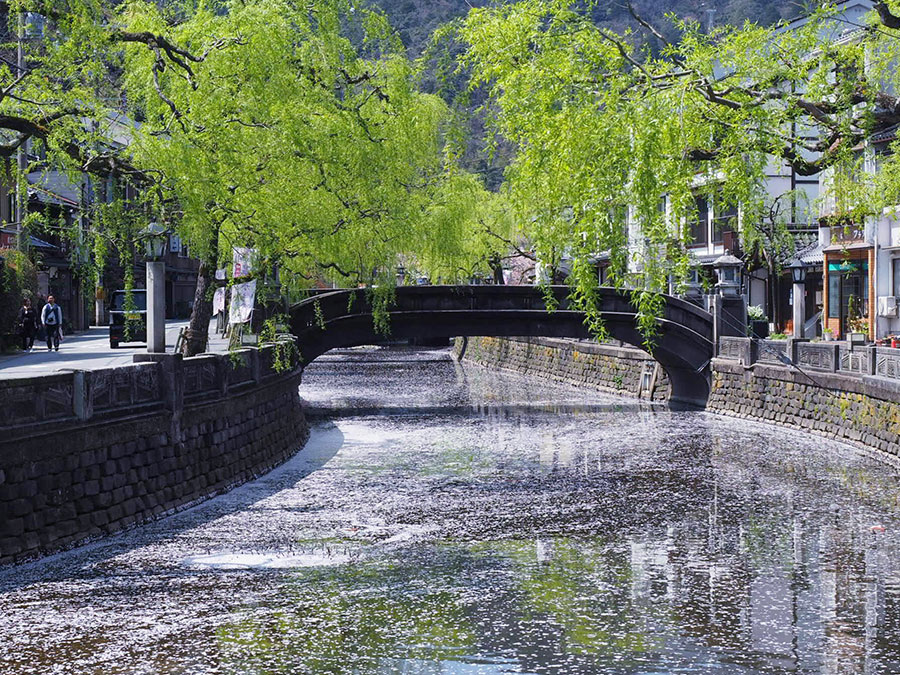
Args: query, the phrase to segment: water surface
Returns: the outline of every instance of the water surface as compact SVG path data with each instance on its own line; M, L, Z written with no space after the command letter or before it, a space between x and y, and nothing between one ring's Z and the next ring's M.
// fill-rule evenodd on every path
M280 469L222 498L103 542L0 573L0 673L486 673L900 673L900 496L895 471L841 444L787 430L699 413L675 412L548 381L454 364L445 351L349 350L327 354L306 370L301 390L317 425L307 447Z

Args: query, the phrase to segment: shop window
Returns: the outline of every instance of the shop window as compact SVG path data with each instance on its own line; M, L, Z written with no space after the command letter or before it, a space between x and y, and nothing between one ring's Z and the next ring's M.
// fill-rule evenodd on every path
M834 262L828 264L828 318L839 319L843 331L847 331L849 327L848 322L853 319L852 315L854 308L860 318L867 318L869 301L868 264L866 260L848 260L850 261Z

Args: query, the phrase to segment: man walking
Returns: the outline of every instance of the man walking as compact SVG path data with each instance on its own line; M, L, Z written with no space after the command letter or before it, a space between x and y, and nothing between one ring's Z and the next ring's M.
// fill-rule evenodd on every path
M50 295L42 311L41 319L46 328L46 339L49 352L53 350L59 351L60 333L62 322L62 311L60 306L55 303L54 296Z

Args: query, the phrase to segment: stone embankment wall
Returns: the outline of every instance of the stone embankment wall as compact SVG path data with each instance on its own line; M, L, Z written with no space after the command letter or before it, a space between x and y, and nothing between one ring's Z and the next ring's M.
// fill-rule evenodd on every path
M843 440L876 451L883 459L896 460L900 455L900 350L871 347L851 347L845 343L811 343L804 341L752 341L747 338L720 338L719 357L712 362L712 382L708 409L725 415L766 421ZM779 362L778 352L798 365L799 369Z
M280 464L302 447L309 434L298 393L301 371L295 362L281 373L274 368L275 352L271 348L241 350L236 356L208 355L186 359L171 354L157 361L110 369L61 373L47 376L0 381L0 565L51 553L164 515L215 495L259 475Z
M509 369L526 374L548 377L559 381L656 401L668 400L669 394L669 382L664 370L646 353L636 348L557 338L516 338L473 337L469 338L456 338L454 348L456 356L486 366Z
M748 338L721 337L718 357L711 363L711 393L707 409L725 415L774 423L850 442L894 463L900 462L900 350L835 343L811 343L805 340L752 340ZM455 354L473 362L634 396L640 393L644 376L654 365L649 356L636 349L558 339L481 337L455 340ZM667 381L662 377L653 398L661 401L667 391Z

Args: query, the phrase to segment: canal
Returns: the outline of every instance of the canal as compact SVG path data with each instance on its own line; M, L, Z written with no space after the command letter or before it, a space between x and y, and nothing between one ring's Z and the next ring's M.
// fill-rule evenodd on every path
M308 445L293 460L257 481L177 515L80 549L0 572L0 674L67 674L484 673L900 673L900 488L896 471L842 444L791 431L697 412L677 412L538 379L455 364L446 350L356 350L328 353L307 369L301 389L315 427Z

